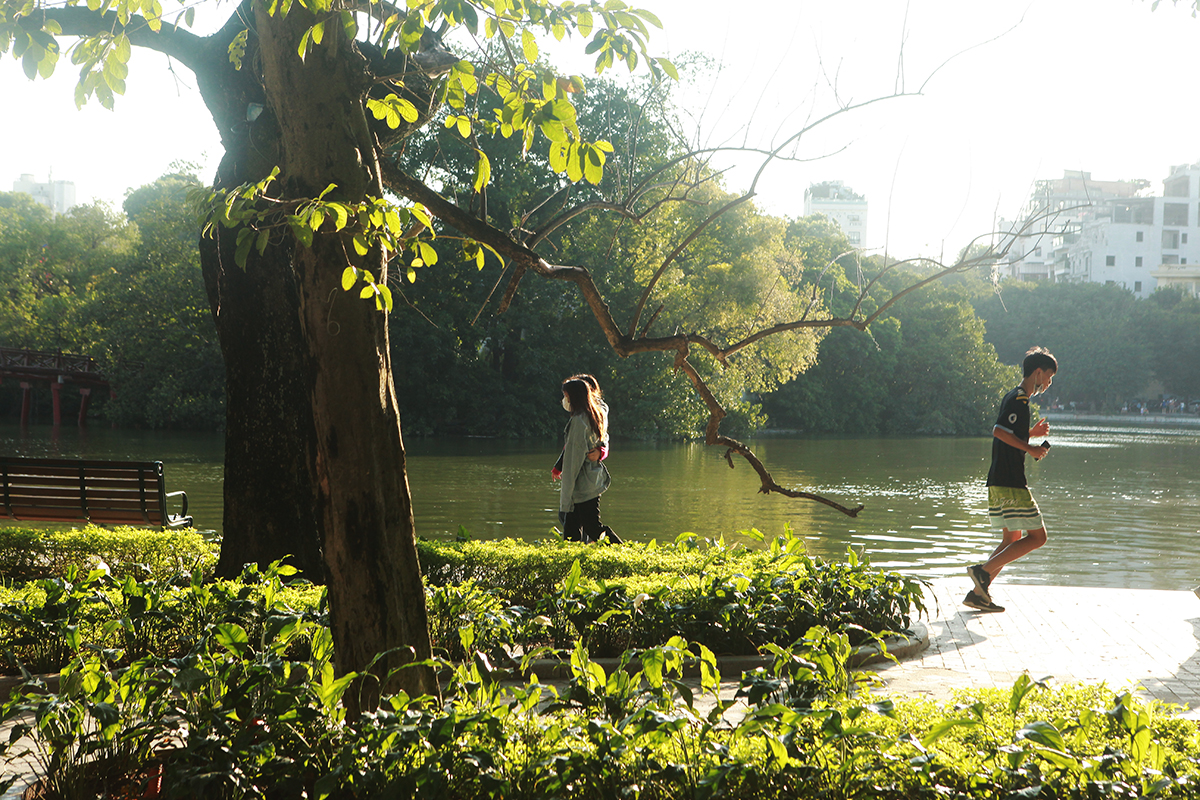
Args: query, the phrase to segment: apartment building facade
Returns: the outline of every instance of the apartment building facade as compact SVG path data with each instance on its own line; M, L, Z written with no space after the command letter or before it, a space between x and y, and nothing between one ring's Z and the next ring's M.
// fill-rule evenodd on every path
M37 182L32 174L22 174L19 180L13 182L13 192L29 194L33 197L35 201L49 208L56 214L62 214L75 205L75 184L70 181L57 181Z
M1147 195L1148 181L1093 182L1088 173L1074 173L1083 181L1059 202L1077 204L1073 207L1064 204L1056 215L1054 205L1030 203L1027 208L1041 209L1037 224L1045 224L1045 231L1017 240L1003 269L1006 277L1025 280L1047 280L1059 282L1090 282L1121 286L1139 297L1148 297L1159 285L1176 285L1195 293L1200 276L1200 164L1174 166L1164 181L1161 196ZM1021 223L1035 233L1034 217L1023 214ZM1012 223L1006 227L1011 236L1020 229Z
M866 243L868 210L868 202L865 197L856 193L840 181L827 181L811 185L805 190L804 205L804 215L822 214L839 225L851 244L861 248Z

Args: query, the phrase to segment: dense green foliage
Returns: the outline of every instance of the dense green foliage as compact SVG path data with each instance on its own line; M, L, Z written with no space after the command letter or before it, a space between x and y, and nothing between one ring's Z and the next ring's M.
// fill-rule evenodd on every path
M1074 402L1082 409L1111 413L1119 411L1127 401L1161 400L1163 394L1192 401L1200 399L1200 301L1177 290L1160 290L1144 301L1119 287L1094 284L1071 284L1005 283L1001 293L981 295L974 303L987 328L987 337L1005 363L1018 363L1027 348L1036 343L1051 349L1062 365L1049 395L1063 404Z
M787 533L760 551L683 537L672 545L604 548L561 542L422 543L422 559L431 574L426 590L435 650L455 660L481 650L497 663L509 662L511 654L545 648L568 649L581 640L594 655L614 657L630 647L655 647L680 634L721 654L756 654L770 644L790 644L815 625L846 632L854 645L883 633L908 629L912 615L925 611L918 582L876 570L852 552L844 565L812 559L803 552L803 541ZM238 618L245 603L259 600L265 585L257 569L248 568L239 581L204 581L203 569L214 561L201 537L128 529L112 532L93 528L66 533L19 530L0 542L0 575L11 588L0 588L0 650L4 672L16 672L19 663L34 671L58 670L72 656L99 648L180 657L213 619ZM327 625L320 588L295 581L282 590L289 605ZM460 635L464 626L474 630L469 644Z
M28 749L48 797L118 796L161 774L168 796L199 798L597 798L887 798L1187 798L1200 791L1200 744L1194 723L1171 716L1170 709L1098 687L1068 687L1052 692L1023 675L1008 692L966 692L954 706L852 693L868 677L846 671L847 637L814 627L790 647L772 646L773 663L737 676L723 674L711 649L676 637L661 646L625 653L621 669L605 670L580 643L569 654L571 678L557 687L496 667L483 652L458 666L444 665L445 700L399 695L384 697L380 708L350 719L340 702L355 675L334 676L329 631L311 614L294 607L274 569L257 576L258 591L234 608L214 613L183 654L172 658L107 649L79 650L62 671L56 691L34 676L3 701L2 719L31 738L0 741L5 758ZM214 596L196 592L196 604L208 608ZM473 627L464 624L463 640L471 642Z
M846 328L833 329L823 341L817 366L763 400L774 427L819 433L856 434L929 434L980 435L989 431L996 402L1019 378L1019 373L1007 367L987 340L983 324L970 306L970 294L958 284L934 284L902 300L872 326L867 336ZM884 284L894 292L914 282L918 277L903 271L885 276ZM838 302L849 302L844 291Z
M500 316L495 311L511 274L489 259L481 271L465 261L459 242L444 237L433 242L439 253L437 269L423 270L415 284L403 286L403 301L391 319L399 401L405 412L406 430L419 432L518 435L557 433L562 422L554 407L560 380L582 370L598 376L614 415L614 436L642 438L696 436L708 415L669 354L643 355L622 363L609 346L582 297L567 283L525 279L511 307ZM580 130L610 140L616 149L599 184L568 187L516 143L498 138L488 146L493 171L505 176L479 195L465 178L477 155L452 131L437 125L407 141L400 159L412 169L429 169L461 203L503 228L538 236L556 263L586 266L622 327L652 274L700 221L734 198L715 180L692 189L686 203L672 195L676 180L696 181L714 176L683 157L687 147L672 134L677 125L664 86L637 82L625 88L601 81L576 100ZM653 305L641 319L654 318L649 335L693 330L723 341L756 327L798 317L812 277L791 253L784 221L761 213L747 202L722 215L682 251L657 286ZM822 331L775 336L730 358L730 368L720 372L696 359L706 381L730 414L724 426L731 432L744 432L762 423L760 408L747 397L774 387L810 364ZM642 216L635 221L614 212L634 184L643 179L662 186L643 195L628 211Z
M168 581L181 574L190 574L196 569L209 572L215 563L212 545L193 529L168 531L120 526L111 528L89 525L82 529L30 528L0 525L0 580L9 583L64 576L69 566L82 570L103 569L119 580L129 577Z
M192 175L170 174L129 194L123 219L102 204L78 206L57 217L25 195L0 193L0 346L85 355L97 359L117 394L94 393L91 414L125 426L217 429L224 421L223 367L199 265L198 226L188 205L188 191L199 184ZM0 413L18 413L21 394L14 382L0 386ZM79 401L76 392L65 391L62 398L68 414ZM40 406L48 406L50 393L34 391Z

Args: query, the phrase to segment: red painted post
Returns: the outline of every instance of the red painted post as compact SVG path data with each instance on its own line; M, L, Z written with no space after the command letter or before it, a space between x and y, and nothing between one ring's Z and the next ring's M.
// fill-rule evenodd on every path
M79 412L77 421L79 426L86 426L86 416L90 400L91 387L80 387L81 400Z
M22 381L20 384L22 391L22 399L21 422L22 427L28 426L30 422L31 406L31 383Z
M61 389L61 384L57 381L52 381L50 385L52 395L53 423L54 427L59 427L61 423L61 399L60 395Z

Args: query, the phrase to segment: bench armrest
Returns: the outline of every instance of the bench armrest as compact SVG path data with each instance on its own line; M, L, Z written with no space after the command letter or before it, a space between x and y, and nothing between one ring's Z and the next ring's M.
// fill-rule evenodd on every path
M174 515L170 514L167 508L163 508L165 525L170 528L183 527L191 527L193 524L193 518L187 514L188 508L188 502L186 492L182 491L171 492L166 494L166 498L182 497L181 510L178 515Z

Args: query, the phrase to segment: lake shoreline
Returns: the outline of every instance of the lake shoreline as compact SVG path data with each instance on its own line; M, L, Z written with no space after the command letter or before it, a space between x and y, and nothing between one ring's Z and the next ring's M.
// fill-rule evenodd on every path
M1185 413L1173 414L1152 413L1144 414L1128 414L1106 415L1078 413L1059 411L1042 412L1041 416L1051 422L1072 422L1111 425L1133 425L1163 428L1181 428L1200 427L1200 416Z

